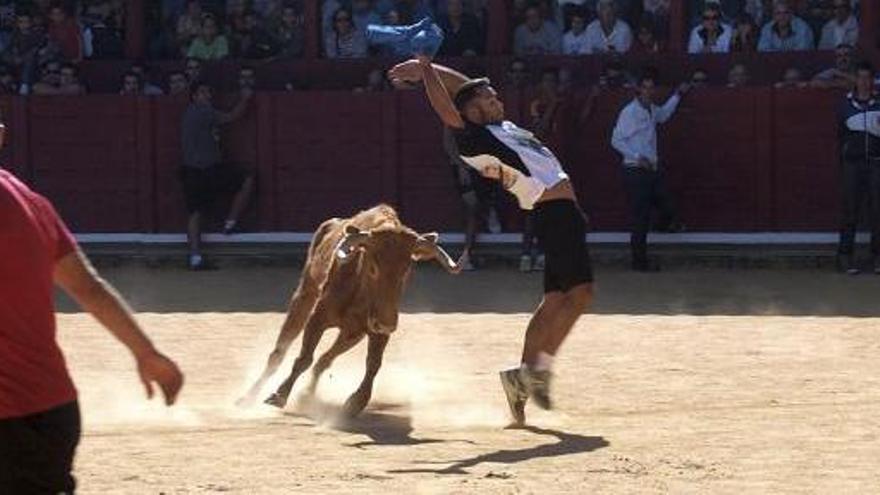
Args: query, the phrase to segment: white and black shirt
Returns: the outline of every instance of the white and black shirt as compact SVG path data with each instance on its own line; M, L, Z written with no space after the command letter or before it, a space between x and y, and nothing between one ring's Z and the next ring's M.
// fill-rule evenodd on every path
M465 128L455 132L455 139L462 158L469 158L485 155L491 156L521 173L522 175L518 182L529 184L529 192L510 189L518 198L523 208L530 209L542 192L569 178L557 157L531 132L521 128L508 120L499 123L481 126L466 121ZM521 188L525 185L520 183Z

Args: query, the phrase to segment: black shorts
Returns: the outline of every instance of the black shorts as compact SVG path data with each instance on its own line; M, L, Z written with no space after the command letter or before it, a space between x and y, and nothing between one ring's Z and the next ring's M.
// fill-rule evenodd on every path
M236 193L249 175L246 171L233 165L222 164L204 169L200 169L189 167L181 167L180 176L183 187L187 211L189 213L205 213L212 208L217 197Z
M71 473L74 455L80 438L81 429L78 403L74 401L47 411L19 418L0 419L0 493L8 494L65 493L73 493L75 489L75 481Z
M565 292L578 285L593 282L592 266L586 242L587 222L583 213L576 203L570 200L553 200L536 204L533 215L535 232L539 245L545 255L544 286L545 293L560 291Z

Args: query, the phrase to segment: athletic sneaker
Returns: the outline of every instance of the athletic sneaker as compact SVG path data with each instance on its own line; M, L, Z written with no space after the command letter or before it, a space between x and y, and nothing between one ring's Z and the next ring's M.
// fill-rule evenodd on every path
M470 257L465 257L462 262L461 265L461 269L466 272L475 271L476 269L472 262L471 263Z
M532 259L530 255L524 254L520 256L519 271L522 272L530 272L532 269Z
M547 410L552 409L552 405L549 392L550 382L552 378L552 373L548 370L540 371L532 370L528 368L521 368L520 375L522 381L525 386L529 396L533 398L536 404L543 409Z
M511 413L514 419L514 424L519 426L525 424L525 416L524 409L528 396L526 389L520 377L520 368L514 368L499 372L501 381Z
M540 254L535 257L535 260L533 266L533 270L536 271L543 271L545 268L545 256L544 254Z
M854 260L854 257L851 255L839 255L837 260L838 266L838 270L843 273L850 275L856 275L860 273L860 271Z

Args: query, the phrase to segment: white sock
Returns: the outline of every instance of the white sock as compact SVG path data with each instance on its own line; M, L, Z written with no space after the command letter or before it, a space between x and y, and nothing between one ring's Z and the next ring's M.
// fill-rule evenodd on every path
M534 371L549 371L552 367L554 359L554 356L542 351L538 353L538 354L534 368L533 367Z
M191 266L196 266L202 263L203 257L199 254L191 254L189 258L190 267Z

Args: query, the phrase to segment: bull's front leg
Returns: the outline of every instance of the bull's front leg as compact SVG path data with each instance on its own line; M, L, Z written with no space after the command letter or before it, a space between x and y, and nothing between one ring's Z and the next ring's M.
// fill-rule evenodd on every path
M381 366L383 355L389 339L389 335L385 334L369 333L368 350L366 361L366 373L359 387L348 399L345 404L344 409L345 414L351 417L358 415L365 408L371 397L374 380Z
M311 366L314 358L314 352L324 332L327 328L322 315L314 315L306 326L304 334L300 353L294 363L290 374L274 393L265 400L265 403L276 407L283 408L286 404L290 393L298 377Z

